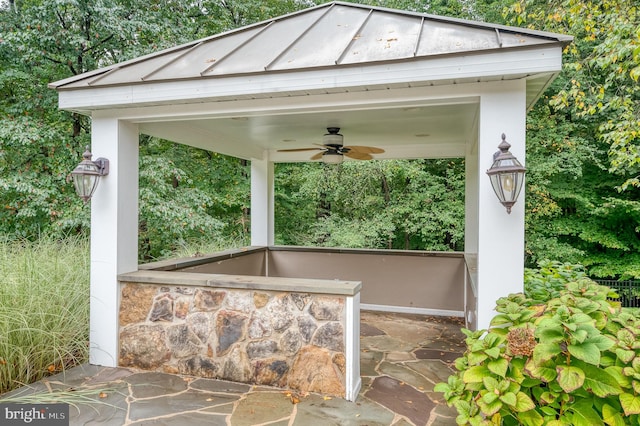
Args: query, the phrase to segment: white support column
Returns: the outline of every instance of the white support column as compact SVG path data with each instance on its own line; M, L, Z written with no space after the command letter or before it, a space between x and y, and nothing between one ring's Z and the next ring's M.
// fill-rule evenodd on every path
M268 153L266 151L262 159L251 159L251 246L269 246L274 244L274 164L269 161Z
M92 119L92 147L93 159L104 157L110 161L109 175L102 178L91 201L91 274L90 325L90 364L114 367L118 365L119 291L118 274L137 270L138 264L138 147L139 136L138 126L95 112Z
M488 84L480 99L480 108L477 174L478 178L477 221L478 245L477 281L478 299L477 325L479 329L487 328L495 313L494 309L496 300L511 293L521 292L523 288L524 258L524 189L520 195L510 215L498 200L492 188L486 172L491 166L503 132L511 145L511 151L524 165L525 155L526 111L526 84L524 80L518 80Z

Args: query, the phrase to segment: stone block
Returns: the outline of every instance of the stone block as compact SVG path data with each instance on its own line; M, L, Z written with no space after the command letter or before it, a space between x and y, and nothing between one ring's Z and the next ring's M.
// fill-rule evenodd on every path
M173 301L170 296L165 294L157 298L154 302L151 311L149 315L149 320L153 322L160 321L169 321L169 322L173 320Z
M120 355L119 366L132 367L143 369L153 369L157 368L170 359L171 354L165 343L165 331L163 325L135 325L123 329L120 334Z
M233 344L239 341L244 337L245 331L246 316L235 312L227 311L219 311L216 320L216 332L218 340L217 352L217 356L221 356L225 354Z
M198 356L192 357L178 361L177 368L181 374L207 378L218 378L221 368L219 364L214 359Z
M134 323L142 322L146 320L149 311L152 305L153 299L157 291L157 287L134 284L126 284L122 286L119 316L119 320L120 326L125 326Z
M306 316L302 316L297 319L298 324L298 328L305 343L309 343L318 327L315 321L310 317Z
M271 358L269 359L252 361L253 375L253 382L257 384L262 385L282 387L286 386L289 369L288 363L282 359Z
M220 308L226 296L226 292L224 291L207 290L201 289L196 289L194 297L194 306L195 310L202 311L214 311Z
M273 297L265 308L271 319L272 326L275 331L280 332L284 330L290 326L294 319L291 300L288 294L280 294L279 296Z
M212 329L212 318L211 314L202 312L197 312L190 315L186 318L186 322L189 328L202 343L208 342Z
M292 389L299 390L305 392L313 392L342 397L345 393L344 377L340 372L333 362L331 354L328 350L315 346L305 346L299 352L288 375L288 386Z
M341 319L344 304L344 300L340 298L322 297L317 297L311 304L309 308L309 313L316 319L322 321L336 321Z
M175 317L181 319L185 319L188 314L191 307L191 298L183 296L179 296L174 302L174 313Z
M220 378L226 380L245 383L251 381L252 375L249 359L246 353L238 347L235 347L225 361L222 373Z
M293 329L289 329L284 333L282 335L279 342L280 351L287 355L295 355L301 347L303 342L303 338L299 332Z
M236 291L234 292L228 292L226 297L225 302L226 309L239 312L248 313L254 310L254 299L251 293L247 291Z
M257 309L260 309L264 307L268 302L270 298L270 297L267 293L263 293L255 292L253 295L254 304Z
M198 354L204 348L200 340L189 328L186 324L179 324L167 328L166 331L168 347L174 357L178 358L182 358Z
M302 311L308 302L310 298L310 295L306 293L291 293L290 297L293 302L298 309L298 310Z
M250 320L248 328L248 332L249 338L253 339L257 339L267 337L271 335L273 331L273 329L269 315L260 311L254 311Z
M323 325L317 330L312 340L312 344L321 347L340 352L344 352L344 333L342 324L338 322L331 322Z
M277 342L270 340L262 340L264 341L248 342L246 350L248 357L252 359L259 358L265 358L269 357L278 351L278 346Z

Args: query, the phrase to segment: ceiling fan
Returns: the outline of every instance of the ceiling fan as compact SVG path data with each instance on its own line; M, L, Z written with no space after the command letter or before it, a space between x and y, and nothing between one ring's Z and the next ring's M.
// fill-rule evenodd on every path
M278 150L278 152L290 152L313 151L315 150L320 151L309 158L312 160L317 160L321 159L326 163L338 164L343 162L344 156L358 160L370 160L374 158L371 154L378 154L386 152L383 149L374 147L364 146L343 146L343 135L339 133L340 128L336 127L327 127L327 133L323 137L323 145L317 144L318 148L303 148Z

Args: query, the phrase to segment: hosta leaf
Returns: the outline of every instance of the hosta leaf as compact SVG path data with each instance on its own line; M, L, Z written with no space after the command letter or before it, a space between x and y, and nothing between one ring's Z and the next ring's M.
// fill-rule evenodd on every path
M596 345L591 343L582 343L575 345L568 345L567 349L571 355L587 363L595 365L599 365L600 359L600 351Z
M619 396L620 402L626 416L634 414L640 414L640 396L632 395L634 394L624 393Z
M466 370L463 375L463 381L466 383L482 383L483 379L491 374L487 367L483 366L473 366Z
M584 384L585 376L583 370L577 367L564 365L560 365L556 367L558 374L557 379L558 383L562 388L567 393L571 392L580 387Z
M541 426L544 424L544 420L542 416L537 411L532 409L528 411L517 413L517 417L520 423L525 426Z
M609 405L605 404L602 409L602 416L605 423L610 426L624 426L625 422L620 412Z
M551 359L555 356L561 353L561 348L559 344L555 343L551 343L549 344L539 344L535 346L533 353L533 359L537 365L538 364Z
M506 358L497 358L499 359L492 360L487 363L487 368L493 373L502 377L505 377L509 363Z

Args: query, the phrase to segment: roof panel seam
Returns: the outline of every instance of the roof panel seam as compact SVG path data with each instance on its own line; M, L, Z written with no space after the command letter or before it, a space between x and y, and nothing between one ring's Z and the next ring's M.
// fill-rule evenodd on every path
M200 73L201 76L204 76L221 62L227 58L231 56L241 48L253 40L260 34L277 21L273 20L273 21L269 22L263 27L249 38L245 40L228 53L215 61L215 62Z
M149 77L158 72L179 59L183 57L195 49L203 44L203 41L200 41L200 42L191 47L187 49L183 52L172 59L161 65L154 70L147 74L141 77L141 80L146 81Z
M418 32L417 37L416 43L413 54L413 57L416 57L418 53L420 45L420 42L424 28L425 23L425 19L423 16L421 19L420 28Z
M357 38L356 38L361 31L369 20L375 10L370 9L366 17L358 28L352 36L340 55L335 61L335 65L339 65L346 55L347 51Z
M265 71L269 70L270 67L275 63L298 41L303 37L322 20L335 5L336 4L332 4L310 25L295 39L287 46L270 62L264 67Z

